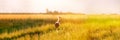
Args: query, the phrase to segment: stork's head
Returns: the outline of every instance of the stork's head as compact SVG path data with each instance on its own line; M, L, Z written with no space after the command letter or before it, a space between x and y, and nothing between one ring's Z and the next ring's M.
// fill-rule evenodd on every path
M57 18L62 18L59 16L57 16Z

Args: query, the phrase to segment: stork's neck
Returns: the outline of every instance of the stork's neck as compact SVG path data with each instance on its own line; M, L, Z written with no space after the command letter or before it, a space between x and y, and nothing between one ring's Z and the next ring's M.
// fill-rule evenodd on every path
M59 16L57 22L59 22L60 21Z

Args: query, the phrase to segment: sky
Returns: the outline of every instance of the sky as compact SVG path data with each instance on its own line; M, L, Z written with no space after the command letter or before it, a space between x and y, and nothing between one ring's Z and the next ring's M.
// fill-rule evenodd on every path
M19 12L17 13L22 12L30 12L28 13L32 12L33 13L46 12L46 8L47 9L51 11L55 11L55 10L63 12L68 12L83 13L120 13L120 0L0 0L0 12L9 12L7 13L11 12L9 13L15 12Z

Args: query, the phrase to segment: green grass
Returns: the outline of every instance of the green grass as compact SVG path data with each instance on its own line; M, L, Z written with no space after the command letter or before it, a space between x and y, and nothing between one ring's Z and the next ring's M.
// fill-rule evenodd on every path
M0 19L0 39L3 40L120 40L120 15L58 15L62 17L61 20L61 22L59 28L57 29L54 28L54 24L56 20L56 16L59 16L57 15L41 15L39 16L44 16L42 19L42 17L38 19L26 19L28 18L24 19ZM47 17L50 16L49 18Z

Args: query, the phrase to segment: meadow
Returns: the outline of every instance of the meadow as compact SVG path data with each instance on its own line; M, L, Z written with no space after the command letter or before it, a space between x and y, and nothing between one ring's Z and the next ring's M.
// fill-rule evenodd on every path
M54 14L56 15L50 14L13 14L15 15L11 14L0 14L0 40L120 40L120 15L88 15L72 14L58 14L60 15ZM61 17L60 21L60 25L58 29L57 28L56 30L54 25L57 20L57 16L60 16Z

